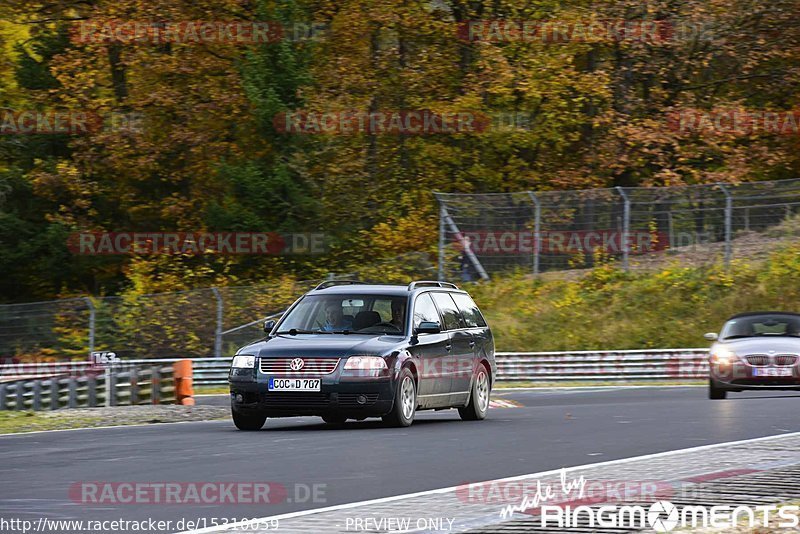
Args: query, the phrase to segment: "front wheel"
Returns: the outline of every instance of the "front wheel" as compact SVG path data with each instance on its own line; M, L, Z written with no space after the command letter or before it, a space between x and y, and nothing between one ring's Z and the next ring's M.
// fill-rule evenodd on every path
M260 430L266 422L266 415L254 414L246 414L240 413L235 410L232 410L232 416L234 424L239 430L248 431L253 431Z
M323 415L322 418L324 422L330 425L341 425L346 422L347 418L342 416L336 415Z
M411 425L414 419L417 403L416 385L412 374L408 368L403 368L400 373L397 390L395 395L394 404L391 412L382 418L384 422L391 426L400 427L407 427Z
M709 399L714 400L721 400L726 398L727 390L723 389L716 386L713 380L709 380Z
M459 414L462 420L468 421L481 420L485 419L488 411L490 392L490 385L488 375L485 368L482 364L478 369L473 384L469 404L464 407L458 408Z

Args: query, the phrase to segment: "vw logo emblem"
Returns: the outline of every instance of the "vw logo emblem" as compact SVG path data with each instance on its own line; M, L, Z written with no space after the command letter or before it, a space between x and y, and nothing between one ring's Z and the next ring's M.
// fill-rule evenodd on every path
M304 360L300 358L295 358L291 360L290 365L290 369L293 371L301 371L304 366Z

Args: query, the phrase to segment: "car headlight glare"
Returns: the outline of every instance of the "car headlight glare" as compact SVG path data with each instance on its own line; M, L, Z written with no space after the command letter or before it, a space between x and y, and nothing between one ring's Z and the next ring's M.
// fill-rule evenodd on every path
M735 360L736 356L734 352L728 349L723 347L718 348L714 349L711 355L711 359L713 363L722 364L727 364L731 363Z
M251 355L238 355L233 357L232 368L253 368L255 365L255 356Z
M386 363L383 357L375 356L352 356L347 359L344 368L346 370L377 371L387 369Z

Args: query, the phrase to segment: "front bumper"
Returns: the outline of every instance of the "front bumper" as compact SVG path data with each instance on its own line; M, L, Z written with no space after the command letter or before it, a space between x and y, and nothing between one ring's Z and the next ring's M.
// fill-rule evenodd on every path
M800 369L797 364L790 366L775 367L771 366L754 366L742 361L738 360L728 364L710 363L710 378L716 387L725 389L740 390L773 389L800 390ZM765 369L787 369L791 371L791 376L761 376Z
M394 382L390 376L378 377L352 377L344 375L339 367L335 372L325 375L303 375L304 378L321 378L320 392L281 391L273 393L267 389L270 377L283 378L287 375L272 375L264 373L257 369L232 369L229 380L232 409L245 414L257 413L269 417L313 416L334 415L355 418L378 417L388 414L393 406L395 390Z

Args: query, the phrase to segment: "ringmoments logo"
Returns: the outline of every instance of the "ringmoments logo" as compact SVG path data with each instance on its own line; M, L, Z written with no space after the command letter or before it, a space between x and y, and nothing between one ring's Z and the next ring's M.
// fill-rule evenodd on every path
M775 505L741 506L718 505L714 506L687 506L679 507L669 501L657 501L649 506L629 505L606 505L597 507L583 506L578 507L547 505L541 506L540 523L541 528L554 527L565 529L577 527L651 529L657 532L670 532L677 528L690 528L701 527L706 528L731 529L742 525L750 528L761 527L796 528L800 522L798 514L800 506L793 505L779 506Z

